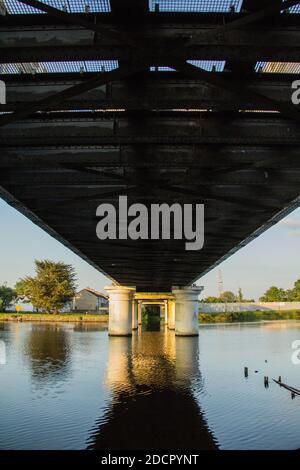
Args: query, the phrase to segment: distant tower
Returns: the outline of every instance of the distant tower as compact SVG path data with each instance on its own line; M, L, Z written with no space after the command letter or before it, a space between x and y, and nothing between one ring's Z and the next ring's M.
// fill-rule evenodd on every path
M222 273L220 269L218 272L218 279L217 277L218 287L219 297L221 296L224 291L223 280Z

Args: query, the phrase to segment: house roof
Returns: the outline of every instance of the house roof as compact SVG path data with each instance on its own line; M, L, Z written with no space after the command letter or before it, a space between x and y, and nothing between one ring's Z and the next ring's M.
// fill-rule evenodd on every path
M85 291L87 291L92 294L93 294L97 297L99 297L108 299L108 296L105 294L101 292L95 290L91 288L87 287L88 288L85 288L79 291L78 293Z

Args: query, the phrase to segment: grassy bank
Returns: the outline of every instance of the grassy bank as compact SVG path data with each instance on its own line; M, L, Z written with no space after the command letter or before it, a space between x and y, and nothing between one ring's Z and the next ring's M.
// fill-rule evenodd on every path
M199 320L204 323L215 323L226 322L230 323L237 322L264 321L262 320L300 320L300 310L273 311L273 310L264 311L260 310L254 311L232 312L219 313L217 314L205 313L199 313Z
M245 322L269 320L300 320L300 310L276 311L264 311L258 310L256 311L232 312L228 312L216 314L206 313L199 312L199 321L202 323L224 323ZM27 321L50 322L87 322L108 323L108 314L92 314L74 313L52 314L26 313L10 313L0 313L0 321Z
M0 321L34 321L45 322L49 321L56 322L98 322L103 323L108 322L108 314L90 314L76 313L50 314L28 313L0 313Z

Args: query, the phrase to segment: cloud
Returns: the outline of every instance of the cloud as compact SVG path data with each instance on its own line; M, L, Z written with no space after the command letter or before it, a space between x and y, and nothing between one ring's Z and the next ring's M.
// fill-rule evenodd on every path
M300 228L299 230L295 230L288 232L288 235L294 237L300 237Z
M300 231L300 219L288 217L284 219L280 221L279 220L279 225L285 226L286 228L291 229L299 229Z
M287 217L282 220L278 222L278 225L282 227L283 229L287 229L287 235L293 237L300 237L300 218L292 217Z

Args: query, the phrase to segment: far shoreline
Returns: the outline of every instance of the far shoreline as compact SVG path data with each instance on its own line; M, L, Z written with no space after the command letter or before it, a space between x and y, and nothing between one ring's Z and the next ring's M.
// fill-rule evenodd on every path
M108 314L103 314L77 313L51 314L27 313L19 313L11 312L9 313L0 313L0 321L6 322L10 321L15 322L51 322L90 323L108 323Z
M199 312L199 325L227 325L248 324L272 322L296 321L300 320L300 310L295 310L293 311L274 311L228 312L220 314L206 314ZM24 313L8 312L4 313L0 311L0 322L45 322L78 323L98 323L106 326L108 325L109 317L108 313L67 313L53 314L25 312Z

